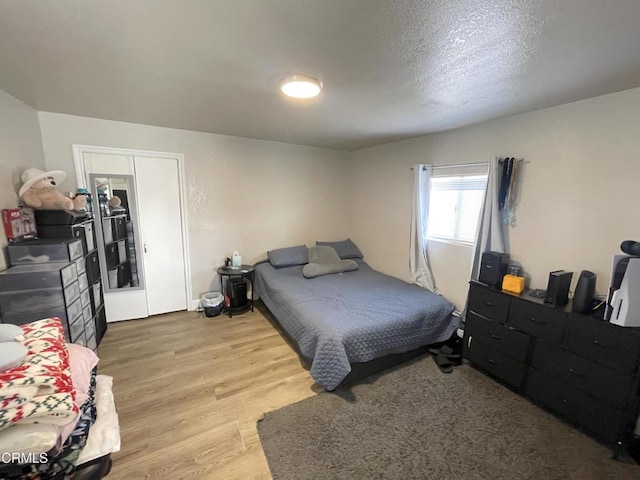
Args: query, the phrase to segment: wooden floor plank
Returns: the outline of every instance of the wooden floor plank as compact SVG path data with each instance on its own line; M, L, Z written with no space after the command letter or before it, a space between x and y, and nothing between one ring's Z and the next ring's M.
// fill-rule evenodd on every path
M257 432L256 422L264 413L301 400L320 391L300 362L296 354L257 309L229 319L225 316L206 318L194 312L181 312L111 324L99 349L100 373L114 376L114 395L120 419L122 450L113 456L113 468L108 478L112 480L159 479L180 480L184 479L223 480L248 479L267 480L271 478Z

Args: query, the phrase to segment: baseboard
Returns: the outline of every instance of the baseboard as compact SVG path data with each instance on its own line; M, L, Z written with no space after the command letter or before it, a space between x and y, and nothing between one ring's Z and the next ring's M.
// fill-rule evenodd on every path
M194 311L198 309L200 302L199 298L194 300L191 300L191 302L189 306L188 311Z

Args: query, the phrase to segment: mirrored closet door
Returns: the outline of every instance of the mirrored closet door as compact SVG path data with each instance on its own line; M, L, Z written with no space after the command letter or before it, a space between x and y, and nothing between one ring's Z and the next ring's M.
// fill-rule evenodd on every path
M126 150L84 146L74 146L78 183L82 180L93 196L96 213L96 221L105 296L105 308L108 322L148 317L147 316L188 309L190 301L190 293L187 282L186 226L181 194L181 171L178 157L145 154Z

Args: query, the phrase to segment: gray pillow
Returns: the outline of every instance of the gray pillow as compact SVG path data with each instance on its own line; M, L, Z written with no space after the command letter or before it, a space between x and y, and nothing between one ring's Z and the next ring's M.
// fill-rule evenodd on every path
M325 245L334 248L341 259L358 258L363 258L363 255L356 245L349 239L338 242L324 242L316 241L316 245Z
M300 245L298 246L283 248L268 251L268 257L269 261L274 268L279 268L299 265L308 264L308 248L304 245Z
M319 276L350 271L358 270L359 266L354 260L347 259L341 260L333 247L320 245L309 249L309 263L304 266L302 271L304 278L314 278Z

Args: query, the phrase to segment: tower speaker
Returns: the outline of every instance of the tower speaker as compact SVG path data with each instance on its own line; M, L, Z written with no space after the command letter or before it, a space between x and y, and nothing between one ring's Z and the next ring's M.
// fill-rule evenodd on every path
M595 273L585 270L583 270L580 274L573 299L573 311L580 313L589 313L591 310L593 300L595 293L596 281L597 277Z
M479 277L479 281L488 285L499 288L501 286L503 278L507 273L509 259L509 255L504 253L490 251L482 253Z
M572 278L573 272L567 272L563 270L559 270L550 272L546 294L544 302L557 306L565 305L568 303L570 283Z

